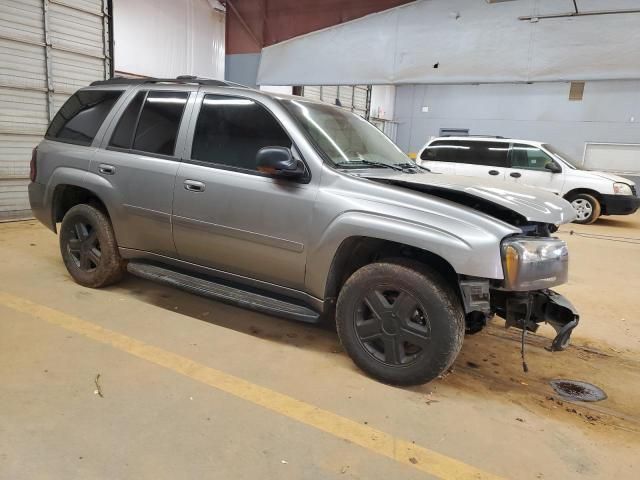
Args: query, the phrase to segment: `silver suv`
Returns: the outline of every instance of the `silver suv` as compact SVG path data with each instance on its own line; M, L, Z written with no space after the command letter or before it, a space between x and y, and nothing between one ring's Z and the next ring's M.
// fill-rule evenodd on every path
M355 363L370 375L384 382L407 385L430 381L448 369L457 356L465 334L479 332L494 313L525 332L546 321L558 331L550 350L563 350L579 318L570 303L549 288L567 281L568 255L565 242L551 236L559 224L572 221L576 214L568 202L552 194L518 185L431 173L413 162L373 125L346 110L297 97L273 95L218 81L181 77L176 79L114 80L96 82L73 95L60 109L32 156L29 194L34 215L54 233L59 229L61 254L71 276L81 285L97 288L116 282L127 272L205 296L274 315L307 322L335 319L341 342Z

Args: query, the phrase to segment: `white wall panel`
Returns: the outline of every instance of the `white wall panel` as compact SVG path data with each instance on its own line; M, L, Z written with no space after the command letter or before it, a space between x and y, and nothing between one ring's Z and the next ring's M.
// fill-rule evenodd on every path
M115 67L117 71L136 75L172 78L181 75L194 75L217 79L224 79L224 57L225 13L213 8L211 3L206 0L114 0Z
M612 172L622 174L630 174L634 176L640 175L640 144L624 144L602 143L586 143L583 161L583 166L592 170L598 170Z
M572 11L573 3L569 0L522 0L492 4L479 0L422 0L368 16L330 28L298 37L263 49L258 75L258 84L282 85L333 84L481 83L616 79L640 79L640 14L625 14L546 19L533 22L518 20L519 16ZM639 0L581 0L578 4L584 9L640 9Z

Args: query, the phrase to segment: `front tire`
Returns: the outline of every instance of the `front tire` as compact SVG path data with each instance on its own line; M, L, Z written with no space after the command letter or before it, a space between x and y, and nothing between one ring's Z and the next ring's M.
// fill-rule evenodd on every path
M75 281L81 285L92 288L99 288L115 283L122 278L124 271L124 264L119 254L115 237L111 224L107 216L101 211L93 206L85 204L80 204L71 208L65 215L61 224L60 237L60 247L63 260L68 271Z
M385 383L400 385L417 385L433 380L446 371L453 363L461 348L465 331L464 314L458 298L444 279L437 273L418 263L400 259L367 265L357 271L346 281L339 294L336 311L337 330L343 346L357 366L373 377Z
M597 198L589 194L581 193L571 197L569 201L577 213L577 217L574 223L583 224L592 224L598 219L601 213L601 205Z

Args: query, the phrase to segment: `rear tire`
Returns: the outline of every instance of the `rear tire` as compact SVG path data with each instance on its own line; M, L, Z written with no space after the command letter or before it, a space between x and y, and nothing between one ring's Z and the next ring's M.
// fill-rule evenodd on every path
M63 260L68 272L78 284L92 288L100 288L114 283L120 280L124 273L124 263L120 257L114 233L108 217L96 207L84 203L73 207L66 213L63 219L60 231L60 247Z
M373 377L385 383L400 385L416 385L430 381L447 371L457 357L462 345L465 329L464 315L459 299L445 280L437 273L417 262L398 259L367 265L358 270L346 281L339 294L336 311L337 330L343 346L357 366Z
M584 193L580 193L570 197L569 201L577 213L577 217L574 223L583 224L592 224L598 219L601 213L601 205L597 198L589 194Z

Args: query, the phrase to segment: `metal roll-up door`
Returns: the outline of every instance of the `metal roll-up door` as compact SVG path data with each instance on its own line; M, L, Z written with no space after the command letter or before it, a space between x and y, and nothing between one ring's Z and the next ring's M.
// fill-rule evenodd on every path
M108 0L0 0L0 221L31 217L27 193L29 166L32 148L40 142L50 120L67 98L79 88L95 80L109 78L111 69L107 8Z
M349 110L365 118L369 119L369 109L371 93L371 86L364 85L348 86L350 85L332 86L322 85L324 86L303 86L302 97L334 105L337 105L336 100L338 100L340 106Z
M312 100L321 101L321 91L322 87L318 86L304 86L303 89L303 96Z
M358 85L353 87L353 104L352 111L357 114L365 118L368 118L368 114L370 102L370 97L371 87L364 85Z
M353 86L338 86L338 97L340 104L343 108L352 109L353 105Z
M336 105L336 100L338 96L338 86L322 86L321 97L322 102L334 105Z

